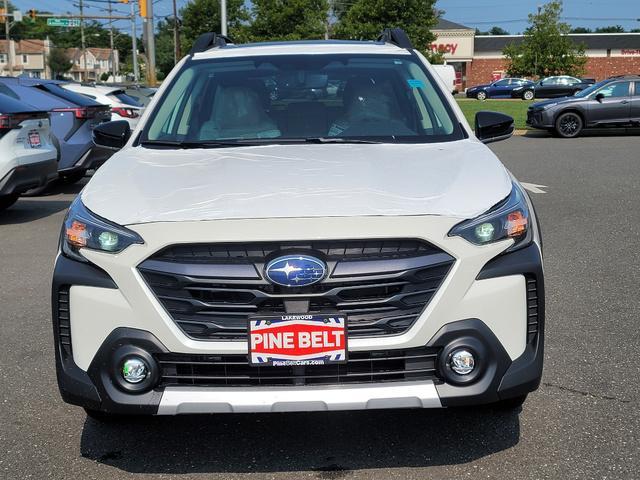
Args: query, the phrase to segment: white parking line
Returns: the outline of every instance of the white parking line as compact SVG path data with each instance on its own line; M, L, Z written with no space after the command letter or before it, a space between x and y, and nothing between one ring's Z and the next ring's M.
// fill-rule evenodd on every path
M548 186L536 184L532 183L520 182L523 188L533 193L540 194L546 194L547 192L541 189L545 188L549 188Z

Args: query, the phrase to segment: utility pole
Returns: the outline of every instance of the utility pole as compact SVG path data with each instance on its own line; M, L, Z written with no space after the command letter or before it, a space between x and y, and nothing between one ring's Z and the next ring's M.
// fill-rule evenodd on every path
M83 69L84 79L86 82L87 76L87 70L86 47L85 41L84 20L84 11L83 0L79 0L80 21L81 35L81 46L83 62ZM81 77L81 81L83 80Z
M146 20L147 38L147 83L151 86L155 86L157 82L156 77L156 61L154 28L153 5L153 0L142 0L147 2L147 16Z
M5 36L7 43L7 50L8 54L7 55L9 74L11 76L13 76L13 67L14 63L13 58L13 54L11 49L10 30L9 15L8 4L8 0L4 0L5 24Z
M174 28L174 63L177 64L181 57L180 39L177 12L176 0L173 0L173 6Z
M227 34L227 4L226 0L221 0L221 34L226 36Z
M116 80L116 67L115 63L114 44L114 35L113 20L110 23L110 60L112 68L112 74L113 82L117 81ZM112 0L108 0L108 11L109 17L112 17Z
M132 51L132 58L134 74L134 80L137 84L139 81L139 71L137 57L137 41L136 24L136 20L134 2L130 2L131 12Z

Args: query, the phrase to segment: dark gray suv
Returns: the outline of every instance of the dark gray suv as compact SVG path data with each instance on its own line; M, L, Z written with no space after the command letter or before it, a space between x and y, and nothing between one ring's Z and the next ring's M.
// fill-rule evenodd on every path
M640 75L630 75L610 78L595 84L588 88L577 93L573 96L534 103L529 108L527 114L527 124L535 128L546 129L562 137L569 138L577 137L584 128L640 126Z

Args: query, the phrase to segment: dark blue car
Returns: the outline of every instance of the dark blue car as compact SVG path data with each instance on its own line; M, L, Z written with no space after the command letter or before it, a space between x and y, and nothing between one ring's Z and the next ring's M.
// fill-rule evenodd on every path
M0 77L0 93L21 101L41 111L49 112L54 143L58 151L58 172L61 178L70 183L77 181L83 177L88 169L95 169L110 157L113 152L94 146L92 139L92 131L95 126L111 119L110 107L101 104L89 98L62 88L57 81L6 77Z
M489 84L475 86L467 89L466 94L467 98L476 98L479 100L484 100L488 98L502 98L500 97L513 98L513 89L518 89L524 86L534 85L532 81L520 78L504 78ZM533 99L533 91L526 90L522 98L529 100ZM526 98L527 92L531 92L530 98Z

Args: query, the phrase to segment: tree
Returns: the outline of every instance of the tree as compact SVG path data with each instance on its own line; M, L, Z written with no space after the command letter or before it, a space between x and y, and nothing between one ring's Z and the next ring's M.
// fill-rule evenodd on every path
M64 49L60 48L52 48L48 57L47 60L48 65L51 70L53 78L62 78L63 74L67 72L71 69L72 65L70 60L65 53Z
M252 10L253 20L249 28L252 41L269 40L285 40L322 39L327 31L327 24L329 12L329 5L328 0L254 0Z
M577 34L586 33L592 33L592 31L590 28L582 27L576 27L571 29L570 33L579 33Z
M600 27L595 29L595 33L624 33L625 31L624 27L623 27L619 25L614 25L616 26L612 26Z
M430 46L435 39L435 35L430 31L437 24L437 15L434 9L435 0L354 0L352 4L339 18L334 30L336 38L351 39L375 39L381 33L384 28L390 28L399 27L404 29L416 48L430 57L431 53Z
M209 32L220 32L220 4L219 0L195 0L188 3L181 9L180 14L182 18L182 29L184 36L185 42L182 47L184 52L188 51L193 43L201 34ZM227 12L228 30L229 36L239 43L246 41L248 37L247 32L247 23L249 19L249 13L244 4L244 0L227 0Z
M493 26L490 30L485 32L481 31L478 29L476 29L476 35L484 36L485 35L510 35L510 33L504 29L500 27L496 26Z
M539 14L529 14L529 27L525 30L523 41L519 43L511 43L506 46L503 51L507 65L507 73L512 76L544 76L564 74L578 76L582 74L587 60L584 45L576 45L567 35L571 29L568 24L560 22L560 17L562 10L560 1L555 0L543 6Z

